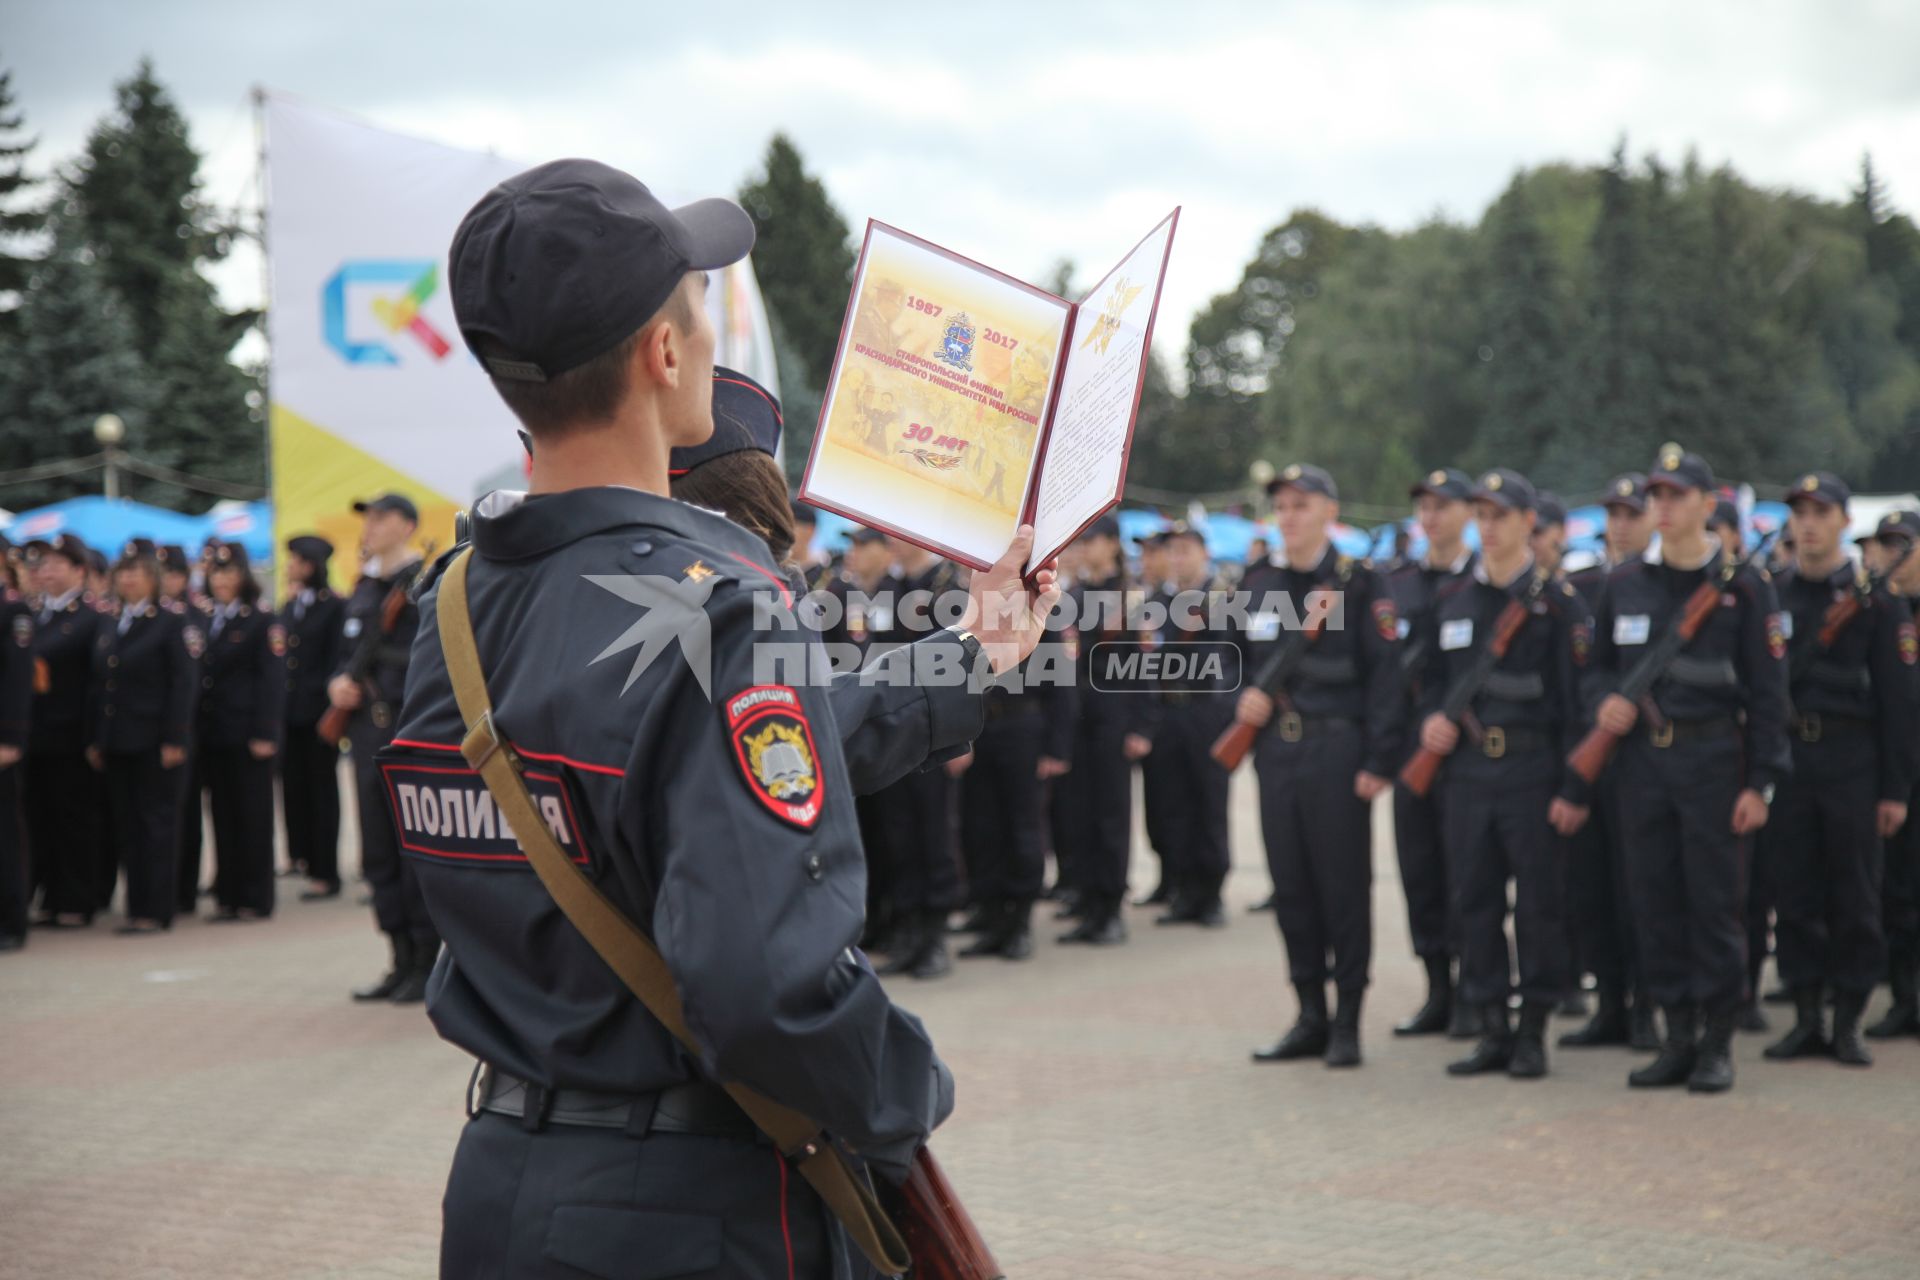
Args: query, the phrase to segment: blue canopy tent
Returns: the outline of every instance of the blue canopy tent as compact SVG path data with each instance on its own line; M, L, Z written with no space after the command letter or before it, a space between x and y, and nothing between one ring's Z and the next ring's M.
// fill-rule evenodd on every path
M126 542L135 537L148 537L158 545L177 544L195 553L204 536L204 518L126 500L85 495L18 514L6 533L16 545L69 533L112 559Z

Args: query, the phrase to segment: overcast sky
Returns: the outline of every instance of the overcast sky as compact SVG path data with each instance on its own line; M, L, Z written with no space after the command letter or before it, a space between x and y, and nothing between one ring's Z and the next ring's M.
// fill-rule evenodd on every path
M1920 209L1920 4L1910 0L1774 0L1578 3L1415 0L1347 0L1343 3L908 3L893 7L737 0L665 6L632 0L263 3L259 0L0 0L0 56L42 141L40 164L71 155L110 102L110 86L147 53L188 114L215 202L247 196L255 149L247 92L258 83L407 132L535 162L571 153L607 159L666 189L731 194L756 166L772 131L787 130L855 228L875 216L1032 279L1065 254L1095 279L1176 203L1185 207L1160 327L1163 348L1177 354L1193 311L1236 282L1261 233L1304 204L1345 219L1405 228L1434 214L1475 219L1520 164L1603 161L1619 135L1677 161L1688 147L1757 181L1842 199L1870 149L1901 208ZM235 305L258 296L256 264L222 268L220 286Z

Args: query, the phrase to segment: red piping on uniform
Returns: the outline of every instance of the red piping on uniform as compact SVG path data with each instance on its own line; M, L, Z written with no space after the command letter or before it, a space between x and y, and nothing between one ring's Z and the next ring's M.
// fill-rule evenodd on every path
M790 609L793 603L791 591L787 583L779 577L765 569L750 559L736 552L728 552L732 557L753 569L774 583L780 590L784 602Z
M774 1155L780 1171L780 1219L787 1260L789 1280L795 1280L795 1262L788 1218L787 1190L788 1180L787 1163L785 1157L776 1149Z
M625 771L621 768L582 762L563 755L536 752L514 744L514 749L522 756L537 760L562 763L581 770L617 777L625 777ZM396 738L392 740L392 745L431 750L458 752L461 748L457 745Z

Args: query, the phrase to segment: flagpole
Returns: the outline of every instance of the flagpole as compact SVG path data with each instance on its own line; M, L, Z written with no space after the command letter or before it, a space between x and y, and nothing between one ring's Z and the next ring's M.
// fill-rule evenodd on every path
M271 313L273 302L268 237L268 208L270 189L268 170L267 92L263 85L254 85L251 92L256 150L255 193L260 268L261 332L266 352L261 377L264 472L268 502L274 513L270 534L271 549L269 561L270 583L278 585L282 567L274 477L272 372L273 364Z

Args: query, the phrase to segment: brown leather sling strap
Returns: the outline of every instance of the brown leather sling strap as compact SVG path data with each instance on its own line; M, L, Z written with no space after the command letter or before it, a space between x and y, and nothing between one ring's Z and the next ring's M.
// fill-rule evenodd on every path
M521 775L522 762L510 744L497 733L468 610L466 577L471 548L460 550L440 579L436 613L443 655L466 731L460 748L465 760L478 772L542 883L565 915L648 1010L697 1059L700 1051L687 1022L673 977L653 942L566 857L541 817ZM878 1202L867 1179L851 1168L839 1150L809 1118L741 1084L725 1083L728 1094L802 1174L842 1223L852 1240L875 1266L888 1275L905 1274L912 1262L905 1241Z

